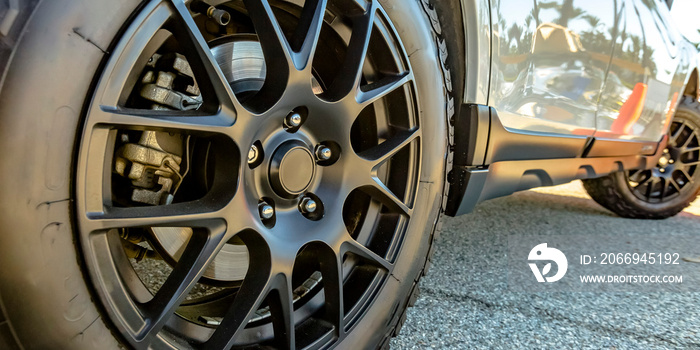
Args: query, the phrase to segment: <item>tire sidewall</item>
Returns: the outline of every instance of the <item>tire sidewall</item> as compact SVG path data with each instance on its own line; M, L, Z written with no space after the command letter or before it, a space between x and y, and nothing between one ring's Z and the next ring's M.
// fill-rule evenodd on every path
M75 141L79 133L83 107L95 75L108 52L112 41L140 4L140 0L100 1L87 0L53 0L41 2L26 24L11 60L0 97L0 146L5 151L0 160L0 237L0 292L1 303L7 314L11 332L23 349L118 349L117 341L103 320L86 283L76 245L72 216L73 204L72 178Z
M117 348L118 344L90 291L78 251L72 217L74 192L72 187L75 141L82 127L82 111L96 74L108 53L110 44L139 5L137 0L113 2L88 0L74 1L43 1L27 24L26 33L19 43L0 96L0 117L4 124L0 131L0 146L5 150L19 150L1 156L0 186L2 197L0 208L0 264L13 267L0 271L0 305L7 313L15 335L25 349L104 349ZM416 81L422 131L421 148L422 165L414 211L395 269L364 318L354 328L341 347L356 348L372 348L379 345L393 329L405 307L410 293L423 270L442 202L447 144L448 97L434 31L419 1L387 0L380 2L394 25L410 58Z

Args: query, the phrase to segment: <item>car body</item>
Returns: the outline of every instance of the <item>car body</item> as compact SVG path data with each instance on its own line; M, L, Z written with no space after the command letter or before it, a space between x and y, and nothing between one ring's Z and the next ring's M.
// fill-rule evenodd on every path
M466 68L463 119L475 118L463 132L456 131L457 150L461 139L473 153L463 152L467 159L455 158L456 173L464 177L458 184L473 183L454 189L447 213L454 215L469 212L477 202L529 188L563 183L576 179L599 177L608 173L638 166L640 161L653 165L655 153L662 142L681 96L686 95L697 96L697 75L698 57L696 47L683 37L670 18L671 2L647 0L620 0L600 2L577 0L546 1L486 0L462 0L466 46ZM560 163L554 159L568 159Z

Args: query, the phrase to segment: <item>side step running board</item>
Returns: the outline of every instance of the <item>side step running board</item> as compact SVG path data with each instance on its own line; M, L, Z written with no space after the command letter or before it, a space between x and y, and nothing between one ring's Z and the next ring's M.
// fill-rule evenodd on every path
M460 114L455 117L455 138L453 167L448 174L450 185L445 213L450 217L469 213L480 202L536 187L560 185L574 180L600 177L613 172L654 167L665 145L666 137L659 142L643 142L602 139L585 136L530 132L510 130L503 126L495 109L482 105L469 104L462 106Z

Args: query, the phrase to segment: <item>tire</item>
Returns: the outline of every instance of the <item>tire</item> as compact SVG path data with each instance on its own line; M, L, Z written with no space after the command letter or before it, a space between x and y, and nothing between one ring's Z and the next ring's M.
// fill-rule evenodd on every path
M700 195L700 150L698 143L700 139L700 102L686 95L678 107L669 132L668 157L670 164L658 165L653 169L614 173L601 178L587 180L583 180L584 188L595 201L604 207L622 217L640 219L664 219L674 216L690 205Z
M86 127L104 71L117 56L126 32L135 25L152 4L135 0L124 1L67 0L41 2L28 22L11 60L0 96L0 146L7 151L0 159L0 232L0 262L4 267L0 273L0 349L57 349L190 348L199 344L168 330L140 341L132 339L101 286L105 283L97 269L89 241L83 233L87 220L84 204L85 198L91 196L80 185L85 174L80 170L86 148L84 141L91 131ZM405 319L405 310L417 297L417 283L428 267L446 189L445 170L449 165L450 121L461 98L463 69L457 62L463 62L463 42L458 1L420 1L386 0L381 5L409 56L419 100L418 118L421 122L420 171L416 176L412 214L391 271L351 328L332 347L364 349L388 347L390 338L398 333ZM118 289L122 281L105 281ZM283 348L274 336L271 344Z

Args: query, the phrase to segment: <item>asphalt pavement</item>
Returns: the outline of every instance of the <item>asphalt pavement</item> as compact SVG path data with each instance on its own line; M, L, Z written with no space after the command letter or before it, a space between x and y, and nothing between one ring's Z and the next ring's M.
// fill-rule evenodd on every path
M446 218L430 272L421 282L421 294L414 307L409 310L406 322L399 336L392 341L392 349L681 349L700 349L700 286L689 286L699 292L562 292L552 293L518 292L509 288L507 279L508 239L518 235L547 234L570 234L574 235L607 233L633 236L642 233L683 237L698 236L696 257L700 255L700 200L674 218L657 221L622 219L599 206L587 196L579 181L566 185L523 192L479 204L474 213L456 218Z

